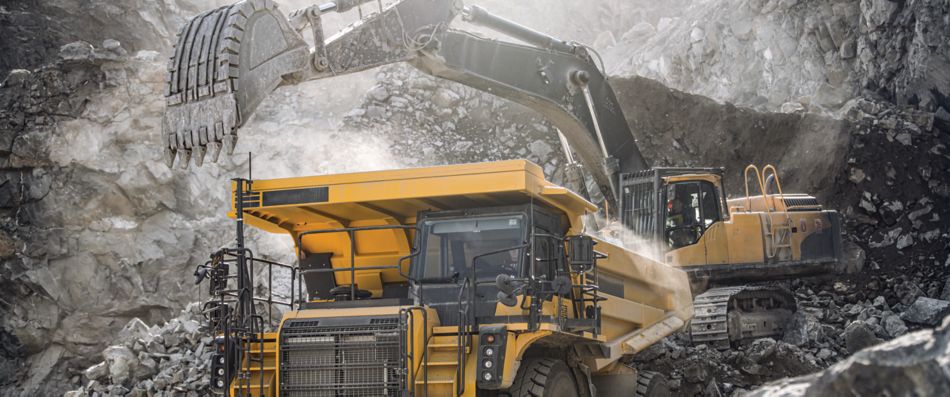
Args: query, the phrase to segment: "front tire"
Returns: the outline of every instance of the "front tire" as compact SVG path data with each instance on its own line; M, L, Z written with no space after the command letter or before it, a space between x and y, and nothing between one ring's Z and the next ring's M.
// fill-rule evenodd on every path
M525 361L521 367L509 391L510 397L579 397L576 381L570 369L563 360L548 358L533 358Z

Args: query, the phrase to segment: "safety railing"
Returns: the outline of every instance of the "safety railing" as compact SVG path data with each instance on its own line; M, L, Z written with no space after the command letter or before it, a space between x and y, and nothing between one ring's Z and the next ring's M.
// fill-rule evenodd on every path
M256 271L265 265L267 278L266 289L266 295L253 295L254 286L252 282L241 288L236 287L238 277L236 263L240 260L238 250L234 249L222 249L213 254L211 259L196 269L196 277L210 277L209 299L203 303L203 310L206 316L214 316L213 310L236 310L233 306L243 298L255 303L265 304L268 315L268 323L271 327L275 326L274 319L274 309L283 306L292 309L297 275L296 267L267 259L257 258L252 250L244 248L243 252L250 274L249 279L253 279L257 276ZM275 268L289 272L291 289L289 297L292 300L282 300L275 297L274 280ZM198 276L203 269L204 275ZM233 269L235 274L231 274Z
M474 297L467 297L466 293L469 288L469 278L467 276L461 281L458 296L458 307L459 324L457 328L457 357L456 378L456 388L457 396L462 396L465 390L466 356L471 345L471 336L473 332L474 315L475 315L474 309L470 314L471 307L475 302ZM463 302L464 298L468 298L468 302Z
M402 326L406 327L408 339L408 348L402 348L403 366L408 373L410 395L414 395L416 387L416 378L417 368L422 369L423 384L422 393L423 397L428 397L428 387L428 312L424 307L418 306L412 306L400 310L399 315ZM417 363L415 359L415 317L414 312L420 312L422 315L422 333L421 360Z
M755 180L759 187L765 214L766 225L763 229L763 236L766 245L765 254L767 258L774 258L782 252L786 252L791 249L791 219L786 209L783 223L776 225L773 217L774 207L762 176L769 175L773 177L777 187L780 200L784 203L784 197L776 168L772 165L766 165L761 171L754 165L750 165L745 168L744 176L746 199L747 204L745 211L752 212L752 197L749 191L749 178L750 172L754 172Z
M416 229L416 225L382 225L378 226L349 227L330 229L324 229L301 232L296 239L297 247L303 247L303 237L311 235L321 234L346 233L349 241L349 250L348 255L350 263L348 267L334 267L322 269L311 269L298 271L298 292L302 294L303 290L302 285L305 274L349 272L350 286L350 300L356 300L358 287L356 281L356 271L383 270L395 270L404 278L411 281L411 276L402 270L402 263L416 256L419 253L414 251L397 259L396 264L392 265L370 266L357 266L356 259L356 233L366 231L393 230L402 230L406 231ZM305 301L302 296L296 301L300 303Z
M270 329L274 329L274 309L280 306L293 307L293 301L275 298L274 277L276 268L290 272L290 297L293 298L296 274L296 270L293 266L266 259L257 258L251 249L223 249L212 254L211 259L196 269L196 282L210 276L209 299L203 303L202 311L215 335L224 337L224 380L228 383L234 380L234 393L239 396L252 395L252 373L255 367L259 374L259 390L264 390L265 352L266 342L264 336L268 324ZM256 295L254 280L262 266L266 268L267 280L267 295ZM256 311L255 304L266 305L267 321ZM243 260L246 267L237 266ZM224 389L230 388L231 384L224 384ZM244 275L239 272L242 268L246 269ZM257 352L252 351L256 342ZM251 307L242 309L243 304Z

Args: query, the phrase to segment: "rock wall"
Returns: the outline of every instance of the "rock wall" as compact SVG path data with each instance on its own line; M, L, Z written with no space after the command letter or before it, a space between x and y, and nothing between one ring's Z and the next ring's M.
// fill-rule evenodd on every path
M950 23L948 3L938 0L891 1L887 0L830 0L814 2L794 0L737 0L696 2L653 24L637 24L617 44L604 50L611 74L644 76L681 90L744 106L771 109L803 106L810 109L836 109L855 96L865 92L899 104L915 105L931 112L946 104L950 83L948 61L950 45L945 39Z
M41 2L26 0L9 0L0 7L0 36L5 38L0 43L0 76L5 76L12 69L33 69L57 57L61 45L80 40L95 43L108 39L120 39L127 50L134 52L141 50L163 50L170 46L179 26L183 24L188 16L196 14L220 2L213 0L125 1L116 2L107 1L47 0Z
M159 165L160 157L154 150L162 109L162 98L151 95L162 88L163 74L158 53L144 51L128 57L118 47L112 51L78 43L62 51L63 60L30 73L17 72L6 80L2 93L4 132L8 150L3 153L5 183L0 191L4 212L3 233L14 247L5 254L2 278L4 287L3 326L19 339L27 365L21 368L27 380L20 385L27 394L57 391L70 375L66 368L84 364L102 350L104 338L136 316L155 323L180 309L182 302L195 299L195 291L181 282L187 268L202 257L201 251L223 244L226 236L206 233L227 224L213 212L223 207L225 188L212 188L219 172L208 170L188 176L177 175Z

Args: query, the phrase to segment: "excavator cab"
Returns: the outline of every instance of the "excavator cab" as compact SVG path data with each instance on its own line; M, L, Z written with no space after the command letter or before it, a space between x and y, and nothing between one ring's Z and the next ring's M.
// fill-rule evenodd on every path
M641 246L647 245L655 256L660 257L679 250L691 252L695 250L705 251L703 237L716 229L716 225L728 217L722 181L722 168L655 168L650 170L621 175L621 220L624 226L623 239ZM706 262L705 254L680 258L699 265Z
M671 250L697 244L707 229L717 222L722 221L721 185L705 180L680 177L677 182L668 182L665 190L666 216L664 234L664 241Z

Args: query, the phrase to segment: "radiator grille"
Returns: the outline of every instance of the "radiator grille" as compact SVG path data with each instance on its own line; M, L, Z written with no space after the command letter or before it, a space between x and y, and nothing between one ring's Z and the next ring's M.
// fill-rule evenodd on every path
M405 377L401 362L401 343L403 334L396 317L361 321L366 325L322 326L312 320L286 323L281 332L281 342L280 397L328 397L397 396L405 387Z

